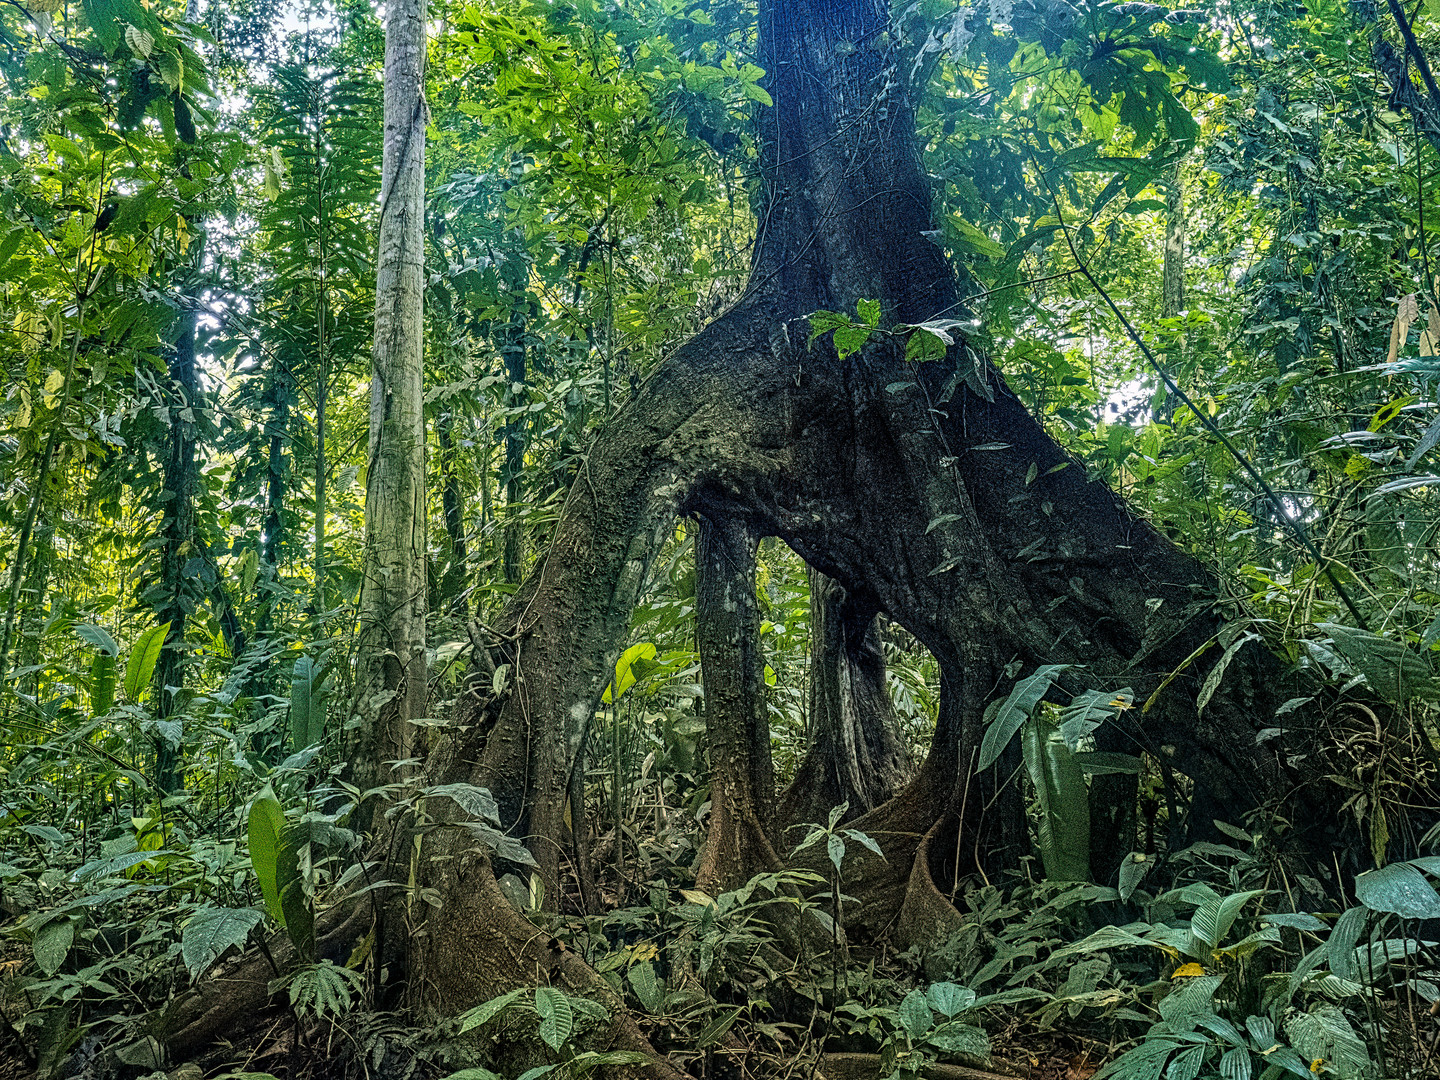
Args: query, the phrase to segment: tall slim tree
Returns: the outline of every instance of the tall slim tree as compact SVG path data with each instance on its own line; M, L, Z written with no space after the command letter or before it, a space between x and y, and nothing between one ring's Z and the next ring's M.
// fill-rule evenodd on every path
M426 697L425 434L423 415L423 246L425 133L427 108L423 93L426 52L425 0L396 0L387 6L383 154L366 493L366 521L356 687L359 724L351 756L354 780L363 788L387 782L394 776L385 762L407 758L411 753L410 721L424 714Z

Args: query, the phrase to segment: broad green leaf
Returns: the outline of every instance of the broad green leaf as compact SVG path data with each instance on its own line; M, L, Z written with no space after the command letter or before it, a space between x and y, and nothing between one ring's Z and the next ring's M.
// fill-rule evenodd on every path
M652 964L647 961L631 966L626 973L626 978L644 1008L650 1012L658 1012L663 1000L663 992Z
M649 672L644 665L637 667L637 662L645 660L654 662L657 655L656 645L651 642L642 642L625 650L617 662L614 676L611 683L602 696L602 700L606 703L618 702L632 686Z
M920 1040L930 1031L934 1024L932 1009L924 993L917 989L910 991L902 1001L898 1011L899 1021L912 1042Z
M262 913L252 908L227 908L207 906L198 910L184 926L181 936L181 957L192 977L197 978L212 966L217 959L229 948L243 946L250 933L263 919Z
M968 1009L975 1003L977 996L974 991L951 982L938 982L933 984L926 990L926 996L932 1008L947 1018L951 1018Z
M426 797L447 797L454 801L461 809L474 818L493 825L499 825L499 810L498 805L488 789L467 783L428 786L423 793Z
M984 1030L973 1025L952 1022L939 1025L926 1037L926 1042L944 1053L964 1055L980 1058L989 1058L991 1051L989 1039Z
M109 632L94 624L80 623L74 626L75 633L84 641L99 648L102 653L114 658L119 656L121 648Z
M1132 852L1123 860L1119 870L1118 890L1122 900L1128 902L1136 889L1154 864L1154 859L1142 853Z
M69 917L58 917L45 922L35 933L31 945L37 965L46 976L53 976L63 964L73 944L76 924Z
M1360 874L1355 881L1354 889L1357 900L1373 911L1395 914L1408 919L1440 919L1440 896L1418 869L1408 863L1394 863L1380 869Z
M1355 981L1360 974L1355 958L1356 947L1366 928L1370 912L1365 906L1357 906L1349 909L1341 915L1330 935L1325 947L1330 970L1340 978Z
M127 698L133 704L138 704L142 693L149 684L167 637L171 624L167 622L144 632L133 646L127 662L123 687Z
M513 990L504 995L493 998L461 1014L458 1019L460 1024L459 1033L463 1034L488 1022L520 998L525 991Z
M292 671L290 709L290 739L292 751L298 751L323 741L328 694L325 673L318 670L310 657L302 656L296 660Z
M541 1020L539 1031L541 1039L553 1050L559 1050L570 1037L573 1030L574 1012L568 996L561 990L551 987L540 987L535 990L534 1007Z
M311 840L311 830L307 822L288 824L281 830L276 865L276 881L285 928L302 962L312 962L315 957L314 915L310 900L306 893L301 861Z
M118 672L117 660L115 656L101 651L92 658L90 673L90 691L92 715L103 716L113 708Z
M1021 730L1024 761L1034 789L1039 815L1037 838L1046 877L1054 881L1089 881L1090 818L1088 786L1082 769L1068 750L1054 723L1033 717Z
M281 804L271 794L265 794L254 800L249 813L247 831L250 857L257 876L268 914L283 926L285 919L281 904L277 873L281 834L285 825L285 816Z
M1071 665L1045 665L1037 669L1035 673L1017 683L990 721L982 741L977 767L982 770L990 767L1001 755L1023 723L1027 720L1038 703L1048 691L1059 674L1068 669Z

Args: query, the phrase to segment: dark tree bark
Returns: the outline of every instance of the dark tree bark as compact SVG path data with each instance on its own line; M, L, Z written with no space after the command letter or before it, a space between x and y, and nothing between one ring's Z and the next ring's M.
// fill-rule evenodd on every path
M832 807L848 803L845 821L878 806L897 794L914 773L913 753L898 726L886 682L886 670L875 606L847 593L841 585L817 571L811 570L810 711L806 754L790 786L782 797L778 817L786 825L823 821Z
M704 710L711 771L711 813L704 848L696 874L697 888L712 895L739 886L756 873L780 868L775 849L775 794L756 587L757 536L746 521L734 518L702 519L696 548L698 645L705 693Z
M183 704L184 662L184 637L188 618L199 596L201 554L192 542L196 532L196 491L198 480L195 419L199 391L195 360L197 316L193 309L182 312L170 362L171 400L168 404L170 435L164 471L164 507L157 621L170 627L154 673L154 699L157 717L163 720L181 711ZM156 782L161 791L172 792L179 786L177 747L164 737L157 739Z
M464 590L464 577L467 571L469 558L468 543L464 525L464 503L456 467L454 439L453 435L454 413L447 411L437 417L435 427L440 459L442 514L450 549L448 564L442 584L442 592L448 600L452 611L462 617L469 615L469 602Z

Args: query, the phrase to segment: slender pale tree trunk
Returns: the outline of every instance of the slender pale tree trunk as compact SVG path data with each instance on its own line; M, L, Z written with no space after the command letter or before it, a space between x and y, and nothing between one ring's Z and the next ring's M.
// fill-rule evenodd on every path
M363 789L400 778L387 762L409 758L413 747L410 720L424 715L426 697L425 432L423 421L423 248L425 130L427 110L423 94L426 48L424 0L393 0L387 7L383 159L366 501L366 527L359 635L356 703L359 722L351 756L354 779Z

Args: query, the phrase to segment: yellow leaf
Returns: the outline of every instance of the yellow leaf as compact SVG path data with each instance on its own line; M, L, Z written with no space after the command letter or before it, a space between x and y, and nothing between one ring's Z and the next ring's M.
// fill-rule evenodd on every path
M1199 963L1192 962L1181 966L1174 971L1171 979L1199 977L1205 976L1205 972L1203 968Z
M680 890L681 897L688 902L697 904L701 906L710 906L714 903L713 899L706 894L698 890L682 889Z

